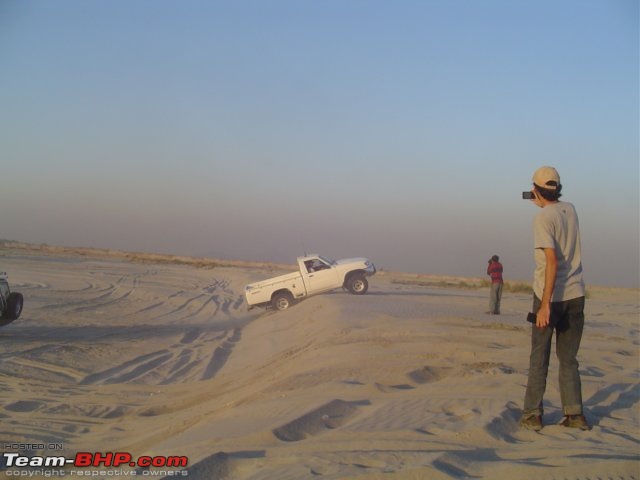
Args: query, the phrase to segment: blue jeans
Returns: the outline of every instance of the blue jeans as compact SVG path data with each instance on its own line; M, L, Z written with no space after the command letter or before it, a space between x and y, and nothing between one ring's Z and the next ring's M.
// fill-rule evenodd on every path
M582 336L584 324L584 311L585 297L581 297L561 302L552 302L550 326L543 328L532 326L530 363L527 387L524 402L523 417L528 417L536 415L543 415L543 398L545 390L550 358L552 335L556 331L556 354L559 361L559 383L562 406L564 415L578 415L583 413L582 402L581 383L577 356ZM540 306L540 300L534 294L533 312L537 312Z

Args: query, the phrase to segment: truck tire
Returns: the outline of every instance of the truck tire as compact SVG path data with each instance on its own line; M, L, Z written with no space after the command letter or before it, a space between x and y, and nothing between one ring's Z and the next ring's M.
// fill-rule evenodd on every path
M347 287L350 292L355 295L361 295L365 294L368 290L368 282L365 276L357 274L359 275L353 275L348 279L347 283Z
M271 302L274 309L280 311L288 309L293 303L293 299L292 295L288 292L281 292L274 295Z
M23 307L23 297L21 293L13 292L8 295L7 301L7 306L5 310L2 315L2 319L14 320L18 319L22 311Z

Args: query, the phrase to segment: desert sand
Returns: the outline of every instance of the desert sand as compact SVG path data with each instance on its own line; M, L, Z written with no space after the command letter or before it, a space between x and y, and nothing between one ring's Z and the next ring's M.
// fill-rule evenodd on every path
M266 265L215 266L128 261L125 257L62 254L14 250L2 253L0 271L7 271L14 290L24 293L25 307L21 319L0 328L0 439L2 452L73 458L76 452L127 452L137 457L187 456L186 468L64 468L65 477L91 472L94 478L120 478L136 473L168 478L215 479L449 479L453 478L520 479L640 479L639 290L590 287L580 356L585 413L593 428L581 432L556 425L562 418L557 379L557 360L553 356L545 401L545 428L539 433L519 429L518 422L527 377L530 327L524 319L532 301L528 293L504 293L501 316L487 316L488 290L437 285L386 272L371 278L369 294L356 297L340 290L306 299L285 312L246 309L243 299L244 284L282 273L280 268ZM0 458L0 477L45 478L55 469L11 468Z

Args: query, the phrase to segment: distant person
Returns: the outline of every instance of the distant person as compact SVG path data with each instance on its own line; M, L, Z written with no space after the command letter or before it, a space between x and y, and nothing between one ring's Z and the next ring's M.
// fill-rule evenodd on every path
M523 411L520 425L524 428L537 431L542 429L543 401L550 358L552 335L556 332L556 354L559 361L559 385L564 418L560 425L585 430L591 429L583 413L581 385L577 355L582 337L584 322L585 288L582 273L580 236L577 213L573 205L559 200L562 188L558 172L553 167L541 167L535 172L533 179L532 202L543 210L536 214L533 224L535 268L533 288L534 292L533 313L529 316L532 323L530 364Z
M489 275L491 279L491 283L489 307L487 314L496 315L500 315L500 305L503 286L503 279L502 275L503 271L503 267L499 260L498 255L493 255L489 261L489 264L487 268L487 275Z

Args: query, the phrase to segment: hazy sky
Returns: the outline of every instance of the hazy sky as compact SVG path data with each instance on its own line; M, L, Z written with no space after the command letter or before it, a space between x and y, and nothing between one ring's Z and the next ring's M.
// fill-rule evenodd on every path
M560 170L565 200L576 204L581 224L586 283L637 287L640 267L639 76L639 2L635 0L416 0L280 0L178 1L0 0L0 238L72 246L87 246L286 262L307 251L334 257L368 256L381 268L433 274L484 276L488 257L497 253L504 262L506 279L530 280L533 270L532 219L538 208L520 198L537 166L549 164Z

